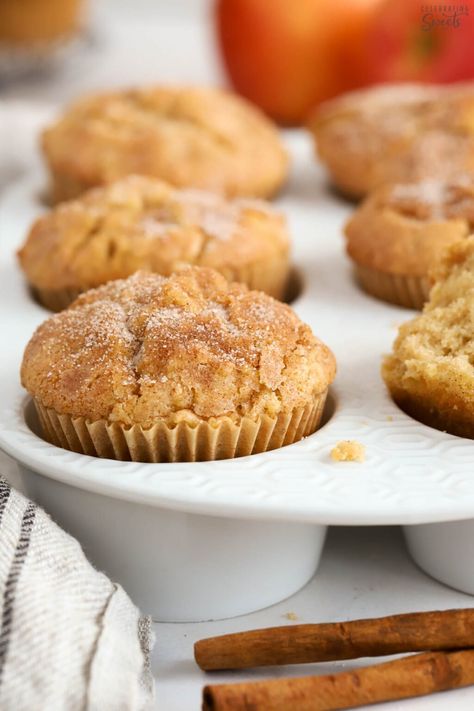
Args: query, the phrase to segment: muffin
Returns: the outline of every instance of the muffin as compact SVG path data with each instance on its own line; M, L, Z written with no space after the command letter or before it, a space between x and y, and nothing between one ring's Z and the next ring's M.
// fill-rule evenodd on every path
M347 251L354 263L359 282L367 292L380 299L410 308L421 309L429 294L431 283L428 275L446 248L470 234L474 228L474 176L463 175L451 180L427 180L418 182L383 186L374 191L355 212L346 225Z
M335 375L335 360L330 350L312 334L311 329L299 320L290 307L238 283L230 283L214 270L192 266L168 277L139 272L125 280L118 280L80 295L69 308L49 318L37 330L25 349L21 370L21 382L34 400L47 439L52 443L77 452L114 459L140 461L181 461L212 460L247 455L287 445L315 431L320 421L328 387Z
M381 86L351 93L322 105L313 118L310 125L320 158L329 171L333 184L343 193L357 200L384 183L410 182L428 178L454 177L457 173L474 172L474 84L461 84L447 87L407 84L391 86Z
M395 402L407 413L425 424L463 437L474 438L474 237L470 237L452 246L438 265L435 272L436 282L422 314L401 327L391 355L383 361L382 375Z
M43 151L52 176L53 198L57 201L74 197L91 187L108 183L134 173L160 178L178 187L196 187L235 196L268 197L279 189L287 174L288 159L276 129L260 111L239 97L220 90L208 88L153 87L133 90L125 90L88 97L74 103L42 136Z
M114 279L124 278L139 270L155 272L166 276L186 264L213 267L228 279L245 283L251 288L262 290L279 299L284 298L288 281L289 263L289 239L284 217L263 202L241 198L230 200L212 193L190 189L178 189L157 179L138 176L130 176L108 186L88 191L79 199L61 204L35 222L24 245L18 255L21 266L38 300L53 311L63 309L81 292Z
M14 46L22 46L53 41L71 34L78 29L80 23L83 0L22 0L18 2L7 0L0 0L0 43L8 43Z

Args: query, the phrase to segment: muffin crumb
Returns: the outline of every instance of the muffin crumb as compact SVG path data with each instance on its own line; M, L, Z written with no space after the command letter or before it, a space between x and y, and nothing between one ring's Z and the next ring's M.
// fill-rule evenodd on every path
M422 314L404 324L400 329L391 354L383 360L382 374L393 400L406 413L425 424L462 437L474 439L474 235L459 241L445 252L432 273L435 283Z
M298 620L298 617L295 612L290 612L292 611L288 612L283 615L286 619L290 621L294 621Z
M365 446L356 440L342 440L336 444L331 451L330 454L332 460L338 462L365 462Z

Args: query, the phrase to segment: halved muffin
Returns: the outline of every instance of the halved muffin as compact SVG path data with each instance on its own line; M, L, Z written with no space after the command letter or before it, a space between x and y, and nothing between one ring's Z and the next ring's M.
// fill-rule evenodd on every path
M384 359L382 374L393 399L404 411L427 425L464 437L474 439L474 236L452 245L437 268L435 274L436 282L422 314L402 326L394 345L392 354Z

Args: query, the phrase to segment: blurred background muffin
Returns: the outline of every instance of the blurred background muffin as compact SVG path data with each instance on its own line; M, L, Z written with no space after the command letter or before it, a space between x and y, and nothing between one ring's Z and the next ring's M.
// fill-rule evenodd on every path
M53 66L73 43L85 25L85 0L0 0L0 80L11 80L30 74L34 74Z
M474 173L474 84L463 84L448 87L410 84L374 87L343 96L320 107L312 119L311 126L318 155L327 168L332 182L344 195L358 199L385 183L452 177L460 173Z
M230 280L243 282L251 288L261 290L279 299L284 299L288 284L290 242L284 216L262 201L246 199L226 199L213 193L191 189L178 189L159 180L140 176L130 176L108 186L91 190L75 201L63 203L36 221L19 253L20 263L38 300L53 311L63 309L81 292L114 279L124 278L139 270L151 271L167 276L185 265L207 266L214 268Z
M0 42L7 42L19 45L27 45L33 43L48 42L73 33L79 28L84 2L80 0L22 0L18 1L6 0L0 0Z
M107 183L133 173L160 178L178 187L191 187L207 189L233 196L269 197L281 187L287 175L288 158L275 127L260 111L238 96L213 88L157 86L148 88L126 90L86 97L71 105L56 122L43 133L43 152L51 174L54 200L62 200L76 196L88 188Z
M445 249L460 239L467 237L474 230L474 175L461 175L450 180L429 180L383 186L372 193L352 215L345 227L347 251L354 263L357 277L364 290L380 299L410 308L421 309L428 297L431 286L429 272L443 255Z

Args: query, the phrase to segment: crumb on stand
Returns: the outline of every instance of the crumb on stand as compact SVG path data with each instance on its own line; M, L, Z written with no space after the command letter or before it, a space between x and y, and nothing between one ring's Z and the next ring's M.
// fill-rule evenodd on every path
M337 462L361 462L365 461L365 446L359 442L352 440L342 440L333 447L330 453L331 459Z

